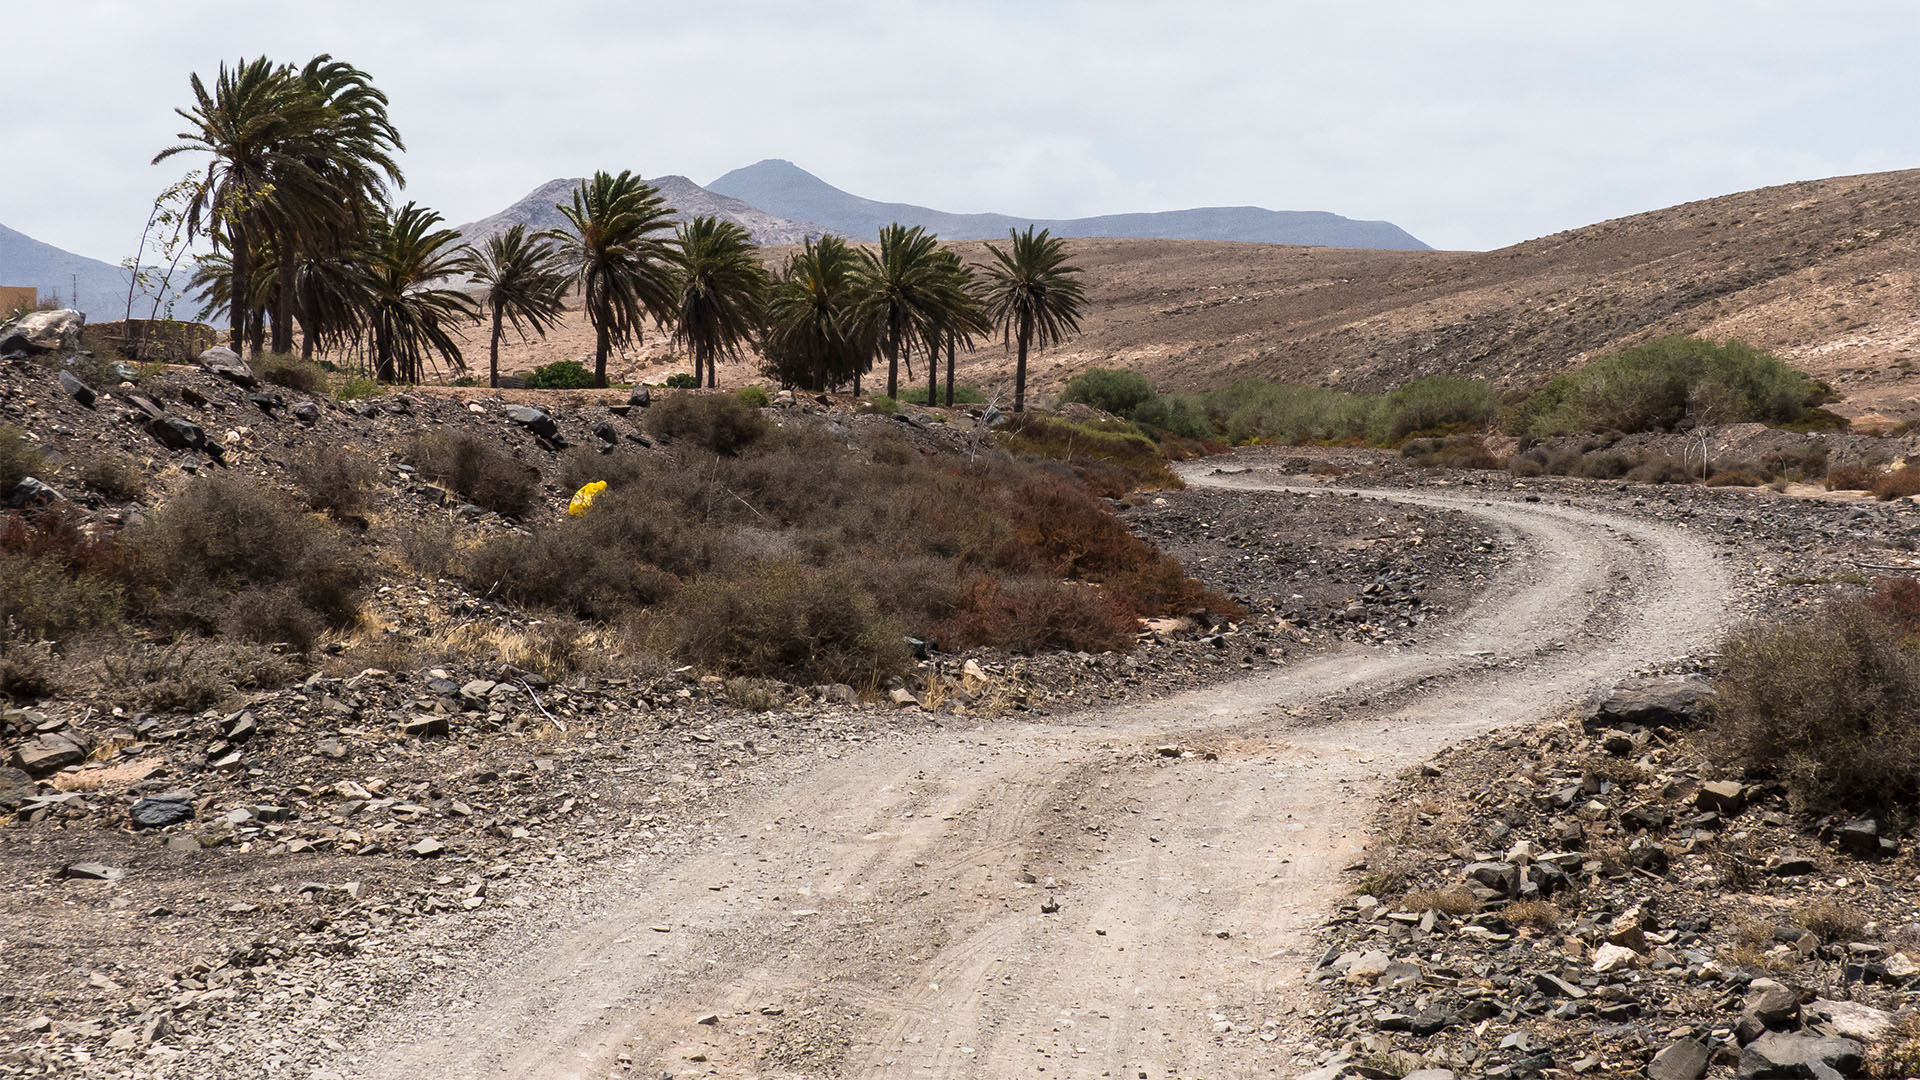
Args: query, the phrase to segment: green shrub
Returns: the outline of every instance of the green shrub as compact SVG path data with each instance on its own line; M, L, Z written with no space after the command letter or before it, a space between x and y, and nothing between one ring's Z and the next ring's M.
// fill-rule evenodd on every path
M1150 383L1139 373L1129 370L1091 368L1071 378L1059 399L1061 403L1082 403L1122 418L1131 418L1135 408L1155 399L1158 395Z
M591 388L594 383L594 374L577 360L560 360L533 369L524 378L525 387L529 389L545 389L562 390Z
M323 393L327 387L326 373L319 365L292 355L275 353L264 355L250 364L260 381L306 394Z
M347 402L380 395L385 393L388 388L376 380L356 375L343 380L335 391L336 400Z
M1080 425L1063 419L1027 413L1018 415L996 432L1001 445L1017 454L1056 460L1070 467L1094 493L1115 499L1141 489L1180 489L1184 483L1169 469L1158 445L1131 425L1110 421Z
M699 376L691 373L676 373L668 375L663 384L667 389L699 389L701 384Z
M1920 605L1885 586L1873 600L1836 601L1804 621L1760 626L1733 634L1723 648L1723 670L1716 680L1714 744L1736 765L1755 774L1775 776L1787 781L1800 801L1813 806L1911 806L1920 796L1920 645L1916 645L1911 615Z
M773 400L764 388L756 385L751 385L742 388L736 393L736 397L742 402L752 408L760 409L769 408Z
M141 498L145 491L146 475L140 464L127 455L106 450L89 459L79 467L78 478L83 485L109 499L119 502L129 502Z
M1832 393L1766 351L1733 341L1717 344L1697 338L1676 335L1618 353L1551 381L1524 400L1511 423L1512 434L1539 436L1613 430L1627 433L1678 430L1695 422L1718 424L1752 422L1785 425L1807 422L1819 405L1831 399Z
M1214 433L1204 410L1196 401L1185 398L1156 398L1135 407L1130 418L1136 423L1147 428L1167 432L1186 439L1211 439Z
M13 425L0 425L0 501L23 479L46 471L47 460L37 445L27 439L22 429Z
M1448 376L1435 376L1411 381L1375 399L1367 420L1367 438L1376 445L1391 445L1417 433L1445 433L1466 428L1485 427L1494 420L1499 403L1492 390L1482 382Z
M533 507L538 494L538 472L522 464L492 442L469 432L422 431L413 435L400 456L425 479L443 484L469 501L508 517L520 517Z
M277 493L242 475L224 475L198 478L127 535L138 562L136 599L152 620L163 628L208 633L219 630L255 641L285 642L303 651L312 645L323 628L346 626L357 619L359 602L371 574L365 559L354 552L336 527L300 511Z
M866 411L886 415L892 415L898 413L898 403L896 399L887 395L875 394L866 398L864 403Z
M724 456L733 456L762 438L770 427L757 410L735 396L698 395L685 392L669 395L654 403L648 411L648 428L655 436L693 445Z

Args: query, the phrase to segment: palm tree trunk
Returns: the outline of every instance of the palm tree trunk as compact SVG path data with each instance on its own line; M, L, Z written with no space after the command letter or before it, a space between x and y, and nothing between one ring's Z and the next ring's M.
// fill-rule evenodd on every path
M1027 374L1029 342L1031 330L1028 318L1022 317L1017 336L1017 358L1015 394L1013 411L1017 413L1024 411L1024 402Z
M252 308L250 316L250 359L258 360L263 350L265 338L266 314L264 306Z
M715 351L708 345L697 346L695 351L696 361L696 376L698 377L704 364L706 385L709 390L717 387L717 378L715 358Z
M489 386L496 389L499 384L498 359L498 346L502 331L503 306L496 302L493 307L492 331L490 341L490 377Z
M608 333L606 327L597 322L595 326L596 338L596 348L594 388L605 388L607 384L606 368L609 349Z
M955 356L956 344L954 335L949 333L947 343L947 355L945 403L948 408L954 407L955 367Z
M232 272L229 299L231 348L237 354L243 353L245 347L247 320L250 309L246 284L251 270L245 237L235 228L229 238L232 257L230 264Z
M292 349L293 327L293 297L295 285L296 265L283 242L278 269L278 287L275 299L273 313L272 352L282 354L290 353Z
M886 351L889 363L889 371L887 385L887 397L898 398L898 341L889 333L886 345Z
M939 366L938 362L939 352L937 340L930 347L927 362L927 367L929 375L928 392L926 403L929 408L934 407L937 403Z

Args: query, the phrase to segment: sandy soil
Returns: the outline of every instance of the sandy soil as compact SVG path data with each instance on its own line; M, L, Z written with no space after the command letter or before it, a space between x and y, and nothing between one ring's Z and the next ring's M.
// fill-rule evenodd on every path
M1293 1071L1313 933L1363 840L1374 797L1397 771L1468 735L1538 718L1632 672L1668 662L1712 642L1728 618L1731 574L1706 541L1677 529L1599 511L1443 493L1381 491L1364 496L1464 510L1511 536L1521 550L1478 605L1412 650L1343 650L1212 689L1044 722L941 727L823 755L816 769L713 818L709 840L687 856L613 860L593 894L566 910L547 911L464 958L339 1057L338 1077L874 1076L1242 1076ZM1278 475L1193 464L1190 482L1245 488L1280 487Z

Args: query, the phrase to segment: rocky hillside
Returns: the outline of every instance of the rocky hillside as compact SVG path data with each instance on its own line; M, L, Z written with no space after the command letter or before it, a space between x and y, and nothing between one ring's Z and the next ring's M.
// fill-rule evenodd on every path
M62 250L0 224L0 285L35 287L42 298L51 301L56 296L62 306L80 309L96 322L124 317L128 295L128 273L121 267ZM136 317L147 314L152 296L143 293L136 300Z
M905 203L879 202L842 191L786 160L770 159L728 173L709 184L709 189L788 216L818 222L838 232L865 238L876 237L880 228L894 222L923 226L947 239L1003 238L1009 230L1033 224L1061 236L1167 238L1363 248L1424 250L1426 245L1390 222L1354 220L1323 211L1276 211L1250 206L1201 208L1068 219L1046 219L994 213L951 213Z
M670 206L677 210L677 221L697 216L714 216L746 227L756 245L798 244L809 236L817 236L827 230L809 223L774 216L745 203L704 189L684 176L672 175L652 179ZM464 239L477 243L518 223L533 229L562 228L567 223L555 206L569 199L572 191L581 183L580 178L561 178L548 181L499 213L459 227Z

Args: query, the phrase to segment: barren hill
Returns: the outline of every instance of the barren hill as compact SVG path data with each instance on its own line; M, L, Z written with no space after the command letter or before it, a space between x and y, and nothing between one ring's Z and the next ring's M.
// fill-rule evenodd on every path
M780 214L814 221L851 236L877 238L879 228L894 222L923 226L947 239L1003 238L1008 231L1032 224L1064 237L1178 238L1387 249L1425 249L1426 245L1390 222L1354 220L1325 211L1276 211L1254 206L1212 207L1067 219L1044 219L994 213L951 213L911 204L874 201L842 191L786 160L770 159L730 172L713 181L707 188Z
M777 217L740 201L704 189L684 176L672 175L651 179L681 221L696 216L712 216L744 226L756 244L765 245L796 244L826 231L818 225ZM458 227L467 241L476 242L520 223L534 230L565 227L565 221L555 206L568 200L580 181L577 177L550 180L497 214Z
M69 252L0 225L0 286L34 286L42 299L84 311L95 321L123 318L128 298L129 274L122 267ZM143 289L136 296L136 315L144 317L150 309L152 295Z

